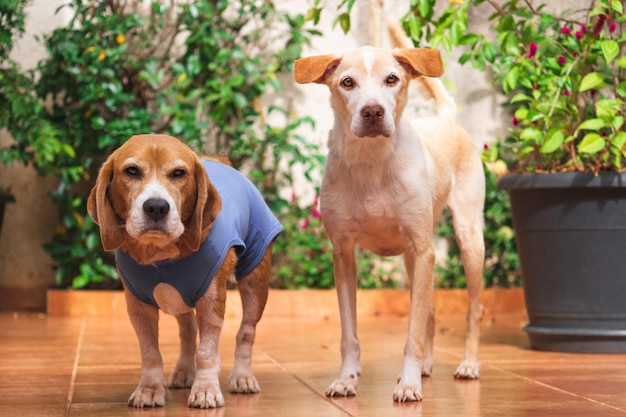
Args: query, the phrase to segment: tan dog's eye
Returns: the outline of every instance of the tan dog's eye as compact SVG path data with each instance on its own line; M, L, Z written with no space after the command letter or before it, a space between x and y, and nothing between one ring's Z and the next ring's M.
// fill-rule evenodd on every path
M181 178L185 176L186 175L186 171L182 169L175 169L171 174L171 178L177 179L175 178Z
M129 166L131 167L127 167L124 171L128 176L133 177L140 177L141 175L141 174L138 168L133 166Z
M399 79L396 75L392 74L391 74L387 77L386 81L387 85L395 85L399 80Z
M348 89L350 89L354 87L354 83L352 79L349 77L347 77L342 80L341 79L340 85L345 88Z

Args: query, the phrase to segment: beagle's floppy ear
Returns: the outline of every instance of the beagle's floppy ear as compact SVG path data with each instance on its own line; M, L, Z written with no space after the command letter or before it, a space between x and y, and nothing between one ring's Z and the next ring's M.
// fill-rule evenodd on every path
M340 63L342 58L341 56L333 55L321 55L298 59L294 61L294 79L297 83L302 84L314 82L321 84L325 84L328 77Z
M197 198L195 207L181 239L186 246L193 251L197 251L207 235L208 231L222 208L222 200L216 189L209 180L206 172L200 161L196 160L194 168L195 172L195 178L197 189Z
M88 211L95 223L99 225L102 244L104 249L108 251L114 250L122 245L124 238L125 229L122 220L118 217L114 211L108 195L109 189L113 176L113 159L109 158L103 165L98 175L95 186L92 189L88 198L87 203Z
M444 72L443 64L439 50L424 48L401 48L399 49L394 49L393 54L396 59L409 73L414 78L421 75L429 77L440 77Z

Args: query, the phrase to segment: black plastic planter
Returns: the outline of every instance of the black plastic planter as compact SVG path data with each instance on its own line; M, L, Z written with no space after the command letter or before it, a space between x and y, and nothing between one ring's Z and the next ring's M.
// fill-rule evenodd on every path
M534 349L574 352L626 353L626 174L614 173L602 173L597 176L585 173L559 173L555 174L513 174L502 177L496 186L509 192L529 322L525 328Z

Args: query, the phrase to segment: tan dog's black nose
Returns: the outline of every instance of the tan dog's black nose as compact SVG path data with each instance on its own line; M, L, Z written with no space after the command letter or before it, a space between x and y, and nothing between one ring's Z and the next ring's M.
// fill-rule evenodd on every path
M367 105L361 109L361 117L365 120L372 124L375 124L384 118L385 112L384 108L380 105Z
M145 214L153 220L158 221L164 218L168 213L170 209L169 203L163 199L149 199L144 202L143 206L143 210Z

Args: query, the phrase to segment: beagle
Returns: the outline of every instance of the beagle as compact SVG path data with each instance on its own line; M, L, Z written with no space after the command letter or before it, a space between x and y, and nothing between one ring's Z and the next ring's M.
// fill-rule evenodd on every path
M325 393L329 396L355 396L361 371L359 343L356 330L356 267L354 253L356 244L382 256L402 255L411 291L410 318L402 368L393 396L395 402L420 401L422 396L421 376L430 376L433 364L434 309L432 300L434 257L432 237L437 220L446 204L450 207L462 256L469 294L465 356L455 374L456 378L473 379L479 376L479 328L482 309L480 298L484 258L483 221L485 182L479 151L466 131L454 123L455 105L439 80L431 78L443 75L443 65L438 51L414 48L385 49L365 47L344 55L326 55L307 57L295 61L294 78L296 82L325 84L330 90L334 121L328 142L329 151L324 171L320 199L323 224L333 245L334 275L341 317L341 371ZM402 115L408 99L408 87L411 80L417 80L436 103L437 116L408 120Z
M220 368L218 345L225 311L226 283L232 273L236 277L243 307L243 319L236 339L235 364L228 381L230 392L255 393L261 391L251 368L251 357L257 322L261 318L267 299L273 241L283 228L252 183L236 170L218 161L199 159L189 147L175 138L164 135L138 135L132 137L110 155L102 167L88 199L88 212L100 228L101 241L105 250L115 250L116 264L124 288L128 314L139 341L142 361L142 372L138 386L129 399L129 406L142 407L164 406L166 388L191 388L188 407L211 408L224 406L224 400L218 380ZM163 373L163 363L158 347L158 309L176 317L179 327L181 350L176 366L166 382ZM199 344L196 349L196 338L199 330Z

